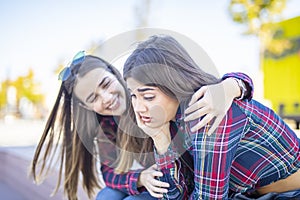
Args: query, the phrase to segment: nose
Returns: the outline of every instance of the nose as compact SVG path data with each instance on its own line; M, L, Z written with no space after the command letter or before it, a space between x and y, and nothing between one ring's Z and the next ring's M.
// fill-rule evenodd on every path
M98 97L101 97L102 101L102 104L105 105L110 104L113 99L113 94L108 92L109 91L105 91Z
M98 97L97 99L94 103L94 109L98 111L102 111L105 110L106 107L110 104L113 99L113 94L106 90L99 90L95 92Z
M147 110L147 108L143 101L138 99L138 98L132 101L135 112L140 112L140 113L148 111Z

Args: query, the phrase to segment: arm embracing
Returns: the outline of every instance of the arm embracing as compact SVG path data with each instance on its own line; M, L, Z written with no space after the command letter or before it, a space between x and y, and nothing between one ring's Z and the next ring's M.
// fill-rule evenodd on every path
M250 100L253 95L253 88L254 90L252 79L247 75L243 73L229 73L222 77L223 81L217 84L211 85L207 85L202 87L197 91L196 91L191 100L189 106L185 111L186 116L184 120L189 121L197 119L202 118L199 122L192 127L192 131L196 131L201 129L205 125L215 118L214 122L211 127L207 134L211 135L220 123L223 118L227 112L232 103L234 99L239 100L247 99Z
M132 170L126 173L121 174L117 174L115 173L113 168L109 167L106 165L102 164L101 169L104 181L105 181L106 186L110 187L114 189L117 189L121 191L130 195L135 195L140 193L140 192L137 185L138 179L142 170L143 169L137 170Z

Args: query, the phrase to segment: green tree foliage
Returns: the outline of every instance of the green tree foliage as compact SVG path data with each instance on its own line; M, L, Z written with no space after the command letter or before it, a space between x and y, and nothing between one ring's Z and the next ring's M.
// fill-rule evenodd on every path
M40 91L40 84L36 83L36 82L34 79L34 73L32 69L30 69L26 75L18 77L15 81L12 81L11 85L15 87L17 90L17 102L19 102L22 97L25 97L33 103L36 104L42 103L44 100L44 96Z
M7 99L6 95L7 91L7 87L10 83L9 80L6 80L0 83L0 110L4 108L7 103Z
M246 25L246 29L245 33L250 34L259 35L261 31L265 31L266 26L271 23L277 22L280 20L282 11L286 8L286 0L231 0L229 7L229 11L232 18L235 22Z
M288 40L274 37L276 33L276 29L274 29L274 25L281 20L281 12L285 9L286 5L286 0L231 0L229 7L229 13L235 23L243 24L246 28L243 34L250 35L255 35L260 39L261 43L261 54L265 51L272 52L278 54L285 50L291 46Z
M16 103L18 107L21 98L26 98L33 103L33 104L38 106L43 105L45 98L44 94L41 93L40 88L40 84L35 81L34 78L34 73L32 69L31 68L25 76L20 76L15 80L5 80L1 83L0 84L0 111L4 109L7 105L7 89L12 86L16 88L17 93L16 94Z

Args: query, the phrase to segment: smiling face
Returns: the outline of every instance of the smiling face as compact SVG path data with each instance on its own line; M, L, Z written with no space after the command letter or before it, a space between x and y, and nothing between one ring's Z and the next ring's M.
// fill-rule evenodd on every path
M127 78L127 84L128 88L131 95L132 103L136 115L143 124L152 128L156 128L160 127L164 124L174 119L179 105L179 102L175 99L170 97L165 94L157 87L144 85L132 78Z
M125 89L114 75L103 68L97 68L92 70L87 73L82 77L78 77L77 83L74 87L74 93L79 99L82 103L84 107L97 113L101 115L106 115L119 116L125 112L126 106L126 100Z

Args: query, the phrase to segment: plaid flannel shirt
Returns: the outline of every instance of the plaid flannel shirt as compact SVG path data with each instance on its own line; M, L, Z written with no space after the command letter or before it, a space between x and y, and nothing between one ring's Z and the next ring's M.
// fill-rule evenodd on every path
M113 167L111 167L111 163L116 155L115 147L114 145L116 141L116 135L105 131L104 136L105 138L99 142L99 147L100 155L104 155L101 158L101 169L104 181L107 186L112 188L117 189L129 195L133 195L140 194L141 191L144 191L144 188L137 188L137 183L139 176L142 170L132 170L126 173L122 174L116 174ZM169 192L167 197L163 197L166 199L179 199L176 197L180 197L182 199L188 199L186 191L191 189L193 184L190 176L190 172L189 167L183 165L189 162L177 160L178 156L166 158L162 155L155 158L161 158L161 160L156 162L165 175L161 180L170 183L171 187L169 188ZM251 99L253 94L253 84L251 78L245 74L241 73L227 73L222 78L223 80L227 78L234 77L243 80L246 84L249 90L249 94L245 98ZM118 132L117 131L117 124L113 117L105 117L105 120L102 121L100 125L102 127L111 127L114 133ZM173 163L167 161L176 159L177 165L177 169L179 169L178 178L178 182L174 177L175 172L174 163L166 166L165 167L164 163ZM176 152L177 150L173 151Z
M189 198L194 189L195 184L193 180L195 174L190 170L194 170L194 166L193 161L190 157L192 153L189 155L186 151L188 148L191 152L191 146L188 142L180 144L180 140L183 141L185 140L186 131L184 127L183 117L179 109L176 117L177 119L175 124L171 122L170 129L172 141L166 153L161 155L159 155L155 152L156 163L159 169L163 172L164 176L159 178L162 181L167 182L171 185L168 189L168 193L164 194L163 199L178 199L185 200ZM251 99L253 95L253 84L251 78L245 74L241 73L227 73L222 78L223 80L232 77L237 78L243 80L247 87L247 95L243 98ZM181 134L184 137L180 137Z
M244 192L248 190L258 188L269 184L274 181L285 178L289 175L297 171L300 167L300 159L299 140L296 135L273 111L254 100L246 100L242 101L235 101L213 135L207 136L205 133L208 127L205 127L196 132L191 132L189 127L198 122L197 120L188 124L183 124L180 112L178 112L177 119L180 123L180 128L186 130L186 147L194 158L195 189L189 199L228 199L228 194L229 190L236 192Z
M190 153L194 156L195 189L189 199L228 199L229 189L234 192L243 192L269 184L274 181L285 178L289 175L297 171L300 167L300 159L299 140L296 135L273 111L254 100L246 100L242 101L235 101L217 129L210 137L205 134L206 127L194 133L189 131L189 127L186 128L191 148Z
M158 177L159 181L168 182L170 186L168 189L168 193L165 193L162 199L166 200L173 199L181 199L179 200L188 199L189 194L190 195L194 188L194 183L193 179L194 175L193 170L193 159L191 155L187 152L184 146L184 133L177 127L176 123L172 122L170 124L170 131L172 140L170 144L166 153L158 155L154 147L155 158L158 169L163 173L163 177Z
M110 130L102 134L98 135L98 147L100 156L101 166L101 170L104 182L105 182L106 186L115 189L119 190L129 195L133 195L138 194L144 189L142 188L138 189L137 184L138 179L142 169L136 170L132 170L126 173L118 174L114 172L114 165L117 157L116 150L116 134L118 125L116 121L118 121L118 117L105 117L100 123L100 127Z

